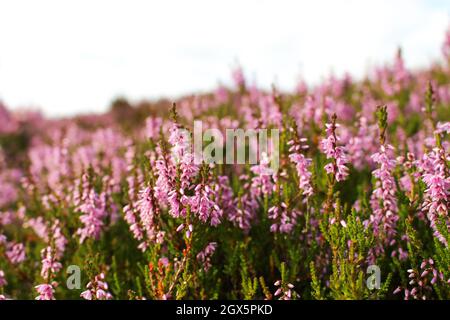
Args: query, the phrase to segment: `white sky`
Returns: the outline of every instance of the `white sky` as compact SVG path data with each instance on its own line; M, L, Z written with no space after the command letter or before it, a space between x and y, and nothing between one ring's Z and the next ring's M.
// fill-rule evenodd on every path
M113 98L122 95L134 100L164 96L175 97L181 94L214 88L220 82L230 84L230 71L237 62L243 66L247 76L268 88L273 82L286 89L292 88L301 74L308 82L316 82L333 71L336 75L348 71L357 76L365 73L369 66L388 61L394 56L398 46L402 46L407 65L411 67L427 66L431 60L439 57L445 31L450 24L450 1L400 0L331 0L307 1L267 0L206 0L116 1L0 0L0 99L11 108L28 107L41 108L48 115L54 116L105 110Z

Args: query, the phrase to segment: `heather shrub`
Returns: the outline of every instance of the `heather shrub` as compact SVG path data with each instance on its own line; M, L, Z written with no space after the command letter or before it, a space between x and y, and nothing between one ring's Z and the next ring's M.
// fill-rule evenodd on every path
M34 113L14 113L0 105L0 292L1 299L422 299L450 299L449 203L450 191L450 74L449 37L447 33L442 59L426 70L406 70L400 51L392 63L378 68L362 80L331 77L313 88L302 84L293 92L267 91L249 84L240 68L233 73L234 87L220 87L214 92L182 98L173 105L166 101L131 104L123 98L117 99L108 113L61 119L46 119ZM192 142L195 120L202 121L204 130L215 129L223 133L228 129L276 129L279 134L277 171L270 168L273 154L261 154L257 163L222 163L196 162ZM256 147L247 139L241 151L248 153Z

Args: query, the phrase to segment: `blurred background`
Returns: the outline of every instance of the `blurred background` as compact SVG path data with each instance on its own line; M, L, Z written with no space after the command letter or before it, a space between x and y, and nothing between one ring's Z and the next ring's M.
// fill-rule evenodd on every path
M205 0L125 1L95 1L17 0L0 2L0 99L9 109L29 108L42 110L46 116L55 117L108 110L112 100L121 96L133 101L166 97L174 98L190 93L211 90L219 84L230 85L232 69L242 66L248 81L268 89L272 83L285 90L293 89L302 79L313 85L331 74L341 76L347 71L357 78L362 77L373 67L392 60L400 46L407 66L412 69L428 66L441 56L441 47L445 33L450 24L450 1L438 0L343 0L293 1L283 0L209 1Z

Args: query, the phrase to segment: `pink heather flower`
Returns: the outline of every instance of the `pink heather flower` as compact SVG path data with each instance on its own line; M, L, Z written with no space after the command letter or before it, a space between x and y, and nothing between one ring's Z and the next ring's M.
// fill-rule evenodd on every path
M215 212L216 214L210 221L219 224L222 217L224 217L230 221L237 221L237 210L236 199L233 194L233 190L232 190L228 176L218 176L216 180L211 187L214 198L214 202L220 210Z
M302 149L306 149L307 147L306 145L300 146L302 145L297 144L292 140L287 143L291 146L289 150L291 152L289 156L291 162L295 164L297 172L299 179L299 189L302 190L302 194L304 195L306 201L313 193L313 189L311 183L311 179L312 173L308 170L312 163L312 159L306 157L301 153L300 153ZM307 139L300 139L300 142L305 142Z
M163 122L161 118L157 117L149 117L146 119L145 128L145 135L147 139L155 140L158 136Z
M11 242L7 244L7 246L6 255L9 261L13 264L18 264L24 261L26 257L25 254L25 249L24 244Z
M445 133L450 134L450 122L445 122L443 123L439 123L437 124L435 133L438 134L440 134Z
M52 240L54 244L55 248L55 257L56 259L60 259L63 255L68 241L62 232L60 225L60 221L57 219L55 219L50 231L52 235ZM44 239L47 241L50 239Z
M142 172L140 168L136 168L132 165L131 164L131 169L128 174L127 179L126 177L128 188L128 195L130 202L137 201L138 194L140 187L143 183L143 176Z
M227 102L229 98L229 94L227 90L224 86L220 85L222 86L218 86L214 93L214 97L216 101L218 104L222 104Z
M260 126L265 127L269 127L271 124L279 128L282 124L282 115L276 102L273 95L263 95L259 97L258 105L260 109Z
M243 189L248 191L242 194L237 196L234 200L234 206L237 210L232 210L228 212L228 220L232 222L234 225L247 232L251 229L251 222L256 218L256 214L259 206L256 195L250 187L249 177L245 175L241 175L239 178L243 185Z
M143 231L136 217L135 210L130 203L129 205L124 206L123 210L125 215L124 216L125 221L129 224L130 231L132 232L134 238L139 241L143 239L144 235Z
M123 207L124 217L125 221L129 224L129 228L132 233L134 238L140 242L138 248L143 251L145 251L149 245L148 241L143 241L147 230L152 237L155 233L151 231L153 228L153 199L155 190L150 187L145 187L143 181L143 176L140 168L135 168L134 164L129 160L129 176L127 176L129 204ZM132 156L134 159L134 150ZM145 227L143 222L145 219Z
M24 224L24 227L29 228L30 228L35 232L37 236L43 240L47 239L48 234L46 222L42 216L40 216L36 218L31 218L27 220Z
M181 185L181 189L185 189L189 188L191 181L192 178L196 177L199 171L199 167L198 166L194 164L194 155L191 153L185 153L180 163L181 177L180 175Z
M278 287L274 294L275 297L279 297L279 300L290 300L294 297L298 297L299 295L292 289L294 289L294 285L290 283L286 284L282 284L281 280L278 280L274 283L275 287Z
M370 217L370 222L373 226L374 232L377 236L382 238L382 242L373 250L375 250L374 254L378 254L384 251L384 247L387 245L391 246L395 242L396 228L398 217L397 197L395 196L396 188L395 180L393 174L396 164L395 158L393 160L392 153L393 147L389 145L381 145L379 152L372 155L372 159L379 166L372 173L377 180L376 183L376 187L373 191L370 202L371 206L373 212Z
M210 242L204 249L198 253L196 257L199 262L203 264L203 269L206 273L207 272L211 266L211 258L215 251L217 247L217 243L215 242Z
M157 150L159 154L159 159L155 163L155 167L158 177L155 184L155 195L158 199L160 203L167 203L168 197L169 192L173 189L173 179L176 175L175 169L169 157L166 157L162 152L160 147L158 147Z
M171 146L172 156L176 163L181 162L184 156L191 151L191 147L190 134L186 129L180 128L177 123L173 123L170 129L170 132L168 140Z
M243 102L241 103L243 104L240 111L242 115L242 117L245 121L245 124L246 128L252 129L256 129L258 127L259 123L258 124L258 119L255 117L254 112L250 106L249 107L250 102L246 98L242 98Z
M106 207L106 197L105 193L98 195L92 188L88 195L88 197L77 209L83 213L80 217L83 227L78 229L77 233L80 237L80 243L82 243L88 238L99 239L104 226L103 219L107 216Z
M125 157L127 173L127 181L129 189L134 187L134 182L136 177L133 175L130 176L131 173L132 175L133 169L137 169L139 168L135 168L135 163L134 163L136 155L136 149L132 142L131 141L127 141L126 150L124 157Z
M184 206L188 203L188 199L183 192L191 187L191 179L195 177L198 174L199 170L198 166L194 164L194 157L192 153L192 147L190 141L190 135L188 131L179 127L177 123L174 122L170 130L169 142L172 146L172 162L174 163L173 167L169 167L169 160L165 159L156 165L159 172L159 176L156 185L156 194L159 200L158 196L163 190L167 193L162 197L166 198L169 205L169 213L175 218L186 215L186 210ZM175 188L176 182L174 179L177 175L179 171L180 189Z
M404 299L407 300L411 299L418 300L425 300L429 299L433 291L432 285L436 284L438 281L445 282L444 275L435 268L433 260L431 259L424 259L421 263L419 269L409 269L407 270L409 282L409 288L405 288L399 287L394 291L394 294L398 294L404 289Z
M139 193L139 198L136 203L136 207L139 213L140 224L145 231L147 236L147 238L150 242L154 242L161 243L163 237L163 233L159 231L155 222L156 216L158 213L159 208L157 206L156 201L154 195L154 190L149 186L142 189Z
M356 169L361 170L367 165L372 166L372 162L371 155L376 152L378 148L376 144L376 131L377 125L369 125L366 117L362 116L359 121L359 129L356 135L350 138L347 149L349 157L349 160Z
M237 198L236 203L237 210L229 213L228 218L234 225L238 226L241 230L249 231L251 227L251 222L255 219L257 207L259 206L257 201L252 193L245 193L239 198Z
M42 285L35 286L35 288L37 291L39 295L34 299L39 300L55 300L54 295L55 290L51 284L40 284Z
M51 234L52 240L55 246L56 250L55 254L56 258L61 258L65 250L68 241L63 234L60 225L60 221L57 219L55 219L53 224L50 229L50 233L48 230L48 227L44 219L40 215L40 217L28 219L23 225L28 228L32 228L35 233L45 242L47 243L50 241L49 234Z
M222 216L223 212L215 202L214 199L217 198L214 191L207 185L203 183L196 186L194 196L189 198L189 205L190 203L192 213L196 214L199 219L203 222L206 222L209 218L211 225L215 226L220 224L220 220Z
M304 126L310 127L311 126L311 122L318 124L320 124L322 120L324 110L319 106L321 105L317 102L320 100L320 97L316 97L311 95L307 95L305 103L304 106L299 109L301 110L299 110L302 120L300 123L304 123Z
M174 189L169 192L168 197L168 201L170 209L169 210L170 215L175 218L181 217L185 217L186 211L181 202L182 195L181 194L179 190ZM185 199L184 196L183 199Z
M326 155L328 159L333 159L333 162L328 163L324 168L328 174L333 174L338 182L344 180L348 175L348 169L346 165L348 161L346 156L344 147L338 147L336 143L340 140L336 135L335 131L339 126L338 124L334 125L331 123L326 123L326 133L327 137L321 141L321 146L323 151Z
M352 105L349 104L341 101L337 101L334 108L335 112L340 115L340 119L344 120L345 121L350 121L354 118L355 112L355 110Z
M41 275L44 279L48 279L50 275L52 275L60 271L62 267L61 263L55 260L55 258L53 254L53 249L49 246L41 250L42 264Z
M91 290L87 290L83 292L80 294L80 298L81 297L86 300L93 300L93 295Z
M237 208L235 204L233 191L230 185L230 182L228 176L217 176L217 180L213 186L213 190L217 199L216 203L223 211L224 215L228 216L236 213Z
M22 178L22 173L16 169L12 169L8 168L5 162L3 153L0 147L0 184L1 188L0 197L0 208L5 207L10 204L17 200L18 197L17 186Z
M169 142L172 146L172 155L175 163L179 164L179 168L181 172L180 178L181 182L181 188L184 189L188 188L190 185L190 180L198 174L199 170L198 166L194 164L194 156L192 152L192 147L190 139L190 133L186 130L179 127L178 124L174 123L170 130Z
M0 212L0 226L2 225L7 226L5 225L11 224L16 220L17 220L21 221L22 219L19 220L15 213L13 211L9 211L10 210L6 211Z
M73 199L74 205L78 207L79 206L85 201L86 201L89 195L89 189L90 189L88 176L85 172L79 179L76 179L74 184Z
M426 213L434 232L435 236L443 243L447 246L447 242L444 236L440 234L436 225L440 217L444 217L447 224L449 226L448 213L450 198L450 176L447 175L446 160L445 153L442 149L436 148L426 155L425 154L420 167L423 172L422 179L425 183L427 187L424 196L425 199L421 209Z
M7 244L7 240L6 236L0 233L0 245L4 245Z
M169 259L166 257L161 257L160 259L159 257L158 264L164 265L162 266L167 267L169 266Z
M187 238L190 238L192 233L194 229L193 230L193 226L191 223L188 227L188 229L185 234Z
M269 219L273 220L273 223L270 228L270 231L276 233L276 232L283 233L291 233L296 223L296 218L300 215L298 211L294 209L288 210L287 205L283 202L278 206L274 206L268 209L268 215Z
M83 292L82 292L80 296L84 299L87 300L110 300L112 299L112 295L108 291L108 285L106 281L105 282L105 277L104 273L100 273L99 275L95 276L93 280L87 284L86 288L88 289Z
M7 280L6 282L5 274L3 270L0 270L0 288L1 288L7 285Z
M102 200L103 206L105 209L105 217L108 216L110 223L113 224L118 221L119 217L119 210L117 204L113 201L110 200L113 198L113 193L119 192L121 186L117 184L113 178L108 175L104 175L102 179L103 190L100 194L100 199Z
M66 144L57 142L55 146L43 145L39 145L30 149L29 152L29 158L31 162L30 169L30 174L40 190L44 190L47 187L51 189L53 193L63 196L62 183L63 177L69 176L69 156Z
M406 192L410 192L410 191L413 187L412 181L410 176L406 174L407 175L402 176L399 181L401 189Z
M273 181L273 174L274 174L273 170L269 167L270 161L266 153L262 153L260 163L251 167L250 170L256 175L252 179L251 188L252 192L254 192L256 196L265 195L270 195L273 191L274 184Z

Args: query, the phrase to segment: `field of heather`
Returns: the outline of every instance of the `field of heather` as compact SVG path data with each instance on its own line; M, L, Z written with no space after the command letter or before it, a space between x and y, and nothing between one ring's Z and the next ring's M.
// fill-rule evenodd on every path
M400 50L390 63L375 68L362 80L355 80L349 75L342 78L330 77L314 87L301 82L294 92L260 89L246 79L241 68L232 73L234 85L172 101L130 103L125 99L116 99L107 113L66 118L46 118L38 112L14 111L0 103L0 299L269 299L450 299L450 142L450 33L446 33L441 58L422 70L407 70ZM270 133L266 153L249 136L249 132L260 133L262 128ZM220 144L231 140L226 131L239 128L244 135L243 142L232 136L230 145ZM202 151L199 156L195 147L199 138ZM194 136L196 123L202 127ZM255 162L249 155L257 152Z

